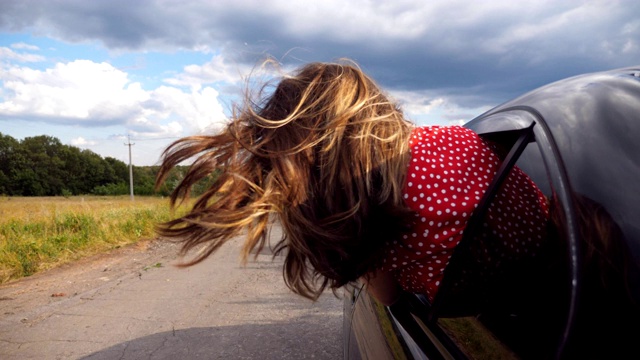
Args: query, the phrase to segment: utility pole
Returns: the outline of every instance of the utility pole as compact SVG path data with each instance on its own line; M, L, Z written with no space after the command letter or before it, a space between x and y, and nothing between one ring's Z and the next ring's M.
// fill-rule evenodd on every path
M134 200L133 181L132 161L131 148L132 145L135 145L135 143L131 143L130 139L130 135L128 135L128 143L123 144L129 147L129 170L130 190L130 198L132 202Z

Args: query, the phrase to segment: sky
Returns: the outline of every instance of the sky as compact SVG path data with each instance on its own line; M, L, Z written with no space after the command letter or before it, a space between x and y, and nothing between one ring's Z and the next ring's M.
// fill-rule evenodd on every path
M180 137L217 131L231 117L233 105L240 101L249 79L263 80L273 73L260 71L264 59L275 59L284 71L290 71L308 62L352 59L401 105L407 117L418 125L462 124L491 108L545 84L578 74L640 65L640 2L635 0L466 1L454 0L334 0L312 1L280 0L109 0L0 0L0 133L21 140L27 137L46 135L58 138L61 142L139 166L158 165L163 149Z

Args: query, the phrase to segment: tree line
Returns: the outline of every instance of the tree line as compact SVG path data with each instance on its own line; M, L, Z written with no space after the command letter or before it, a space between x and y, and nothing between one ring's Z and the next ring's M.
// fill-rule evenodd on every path
M61 196L84 195L125 195L130 193L129 184L129 166L123 162L111 157L103 158L92 151L62 144L59 139L45 135L27 137L20 141L10 136L0 133L0 194L7 196ZM168 195L182 177L187 167L179 166L171 173L164 186L157 191L154 190L155 177L159 169L159 166L133 166L134 195ZM211 178L196 186L194 190L196 194L202 192Z

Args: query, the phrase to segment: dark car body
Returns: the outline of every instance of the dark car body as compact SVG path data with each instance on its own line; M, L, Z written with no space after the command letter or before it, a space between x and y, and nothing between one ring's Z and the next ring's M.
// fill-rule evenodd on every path
M570 77L544 86L494 108L463 125L504 150L502 166L465 229L465 236L453 255L436 298L431 303L423 295L406 293L392 306L384 306L368 295L363 284L355 283L345 288L344 307L345 359L368 358L372 359L401 358L549 359L640 358L637 344L640 338L640 200L640 66ZM481 275L474 256L477 252L490 250L490 243L480 236L484 215L504 177L514 165L520 167L544 192L554 208L550 239L541 256L534 260L505 265L493 276Z

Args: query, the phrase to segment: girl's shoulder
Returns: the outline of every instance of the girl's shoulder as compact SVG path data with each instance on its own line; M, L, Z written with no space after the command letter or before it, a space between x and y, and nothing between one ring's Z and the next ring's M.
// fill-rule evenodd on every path
M428 125L413 128L410 140L410 145L413 146L428 144L434 145L443 144L453 145L460 144L464 144L469 141L474 142L480 140L478 135L470 129L457 125Z

